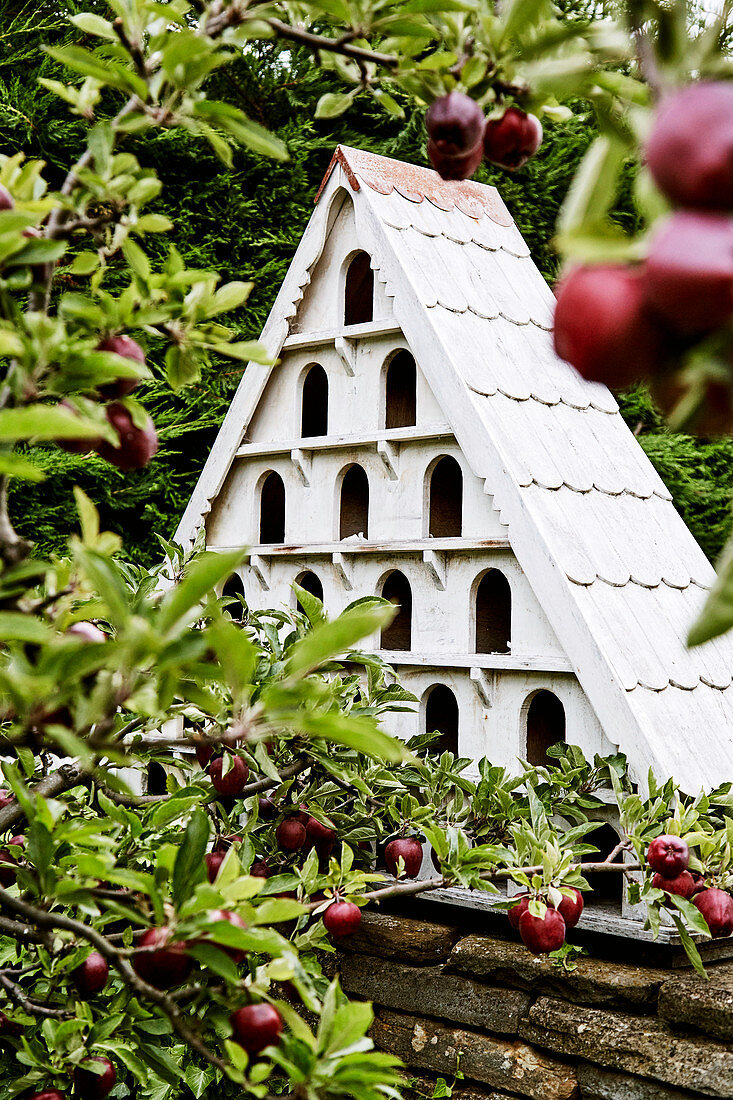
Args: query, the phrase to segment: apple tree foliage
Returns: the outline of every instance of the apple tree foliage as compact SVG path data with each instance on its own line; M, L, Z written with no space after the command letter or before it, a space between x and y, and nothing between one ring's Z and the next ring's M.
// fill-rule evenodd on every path
M307 592L296 590L302 610L253 614L217 594L242 555L163 545L164 562L152 571L123 561L119 538L102 530L93 502L76 493L80 527L65 556L42 561L14 528L7 488L40 478L36 445L94 450L119 467L142 464L155 443L154 428L132 390L150 368L120 337L163 345L167 381L175 391L196 383L215 354L237 364L265 358L257 344L237 337L226 319L246 302L251 286L184 263L175 246L175 225L155 207L162 184L143 158L145 134L182 127L231 165L234 146L285 161L288 148L238 106L206 95L207 80L257 43L307 48L343 85L319 98L316 115L336 118L362 95L397 117L402 96L429 103L455 87L468 91L490 113L511 102L562 122L561 100L574 93L595 103L603 128L626 133L629 111L647 102L628 33L604 19L562 21L543 0L518 0L491 8L466 0L282 3L110 0L73 15L80 41L48 50L59 71L43 83L89 126L86 144L73 170L51 187L44 163L18 155L0 159L0 588L3 805L0 809L0 959L2 1075L8 1097L80 1092L159 1099L192 1096L394 1097L400 1088L396 1060L372 1049L369 1005L351 1003L323 974L318 953L334 949L321 917L335 898L359 905L448 885L498 894L509 879L527 892L532 917L539 920L594 876L618 876L621 855L655 926L668 911L698 968L702 968L691 934L710 934L695 902L655 885L644 860L648 843L663 832L684 838L692 850L689 864L706 890L733 887L731 786L692 799L650 777L648 798L631 791L622 758L586 762L574 747L557 747L553 765L512 774L431 750L430 736L403 746L382 730L382 715L415 704L378 659L359 652L358 644L390 619L392 607L377 599L360 599L333 621ZM562 241L587 241L587 212L603 208L603 178L583 169L560 228ZM383 873L384 847L397 837L430 842L435 873L417 880ZM611 784L619 803L624 835L615 850L598 853L591 839L602 805L598 792ZM247 1013L260 1007L277 1027L256 1035Z

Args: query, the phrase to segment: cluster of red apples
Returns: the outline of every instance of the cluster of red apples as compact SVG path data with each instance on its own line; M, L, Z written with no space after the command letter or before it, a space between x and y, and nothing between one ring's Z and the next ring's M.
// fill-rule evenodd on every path
M655 183L674 209L651 232L646 258L639 264L605 263L572 267L561 281L557 296L554 337L556 351L586 378L620 389L639 379L652 379L661 404L671 408L686 390L686 383L675 375L685 355L704 342L720 362L720 373L706 379L704 395L709 406L701 430L724 431L733 423L733 404L729 373L731 350L728 330L733 313L733 83L703 82L685 87L662 100L645 147L645 163Z
M444 180L462 180L471 177L484 159L511 171L521 168L537 151L542 141L542 127L537 117L514 106L508 107L501 117L487 119L476 101L461 92L453 91L434 101L426 114L426 123L429 139L427 149L431 164Z
M677 895L691 901L704 917L713 938L725 937L733 933L733 897L725 890L706 886L703 876L688 871L690 856L688 844L682 838L671 835L662 835L651 842L647 852L647 862L653 871L652 886L668 893Z
M129 395L138 383L136 378L120 378L97 387L98 394L106 400L105 414L119 441L115 446L104 439L78 440L58 440L60 446L73 453L86 453L92 449L110 463L125 471L145 466L158 450L157 434L151 418L147 416L142 426L136 425L128 407L120 400ZM145 355L138 343L125 335L109 335L97 345L97 350L113 353L143 365L145 364ZM0 184L0 211L13 209L15 204L11 195L5 187ZM40 235L37 229L30 228L23 231L26 237L35 237Z

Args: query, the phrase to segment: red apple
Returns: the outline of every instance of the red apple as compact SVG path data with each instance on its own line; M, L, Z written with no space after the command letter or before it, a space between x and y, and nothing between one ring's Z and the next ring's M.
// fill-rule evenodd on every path
M296 851L304 846L306 839L306 826L296 816L285 818L276 829L276 840L279 847L284 851L291 852Z
M86 1062L76 1068L74 1076L74 1082L76 1093L80 1100L104 1100L115 1086L116 1082L116 1071L114 1066L106 1057L94 1057L87 1060L103 1065L103 1072L99 1074L83 1068Z
M539 118L516 107L509 107L501 118L489 119L486 123L484 135L484 157L493 163L512 171L522 167L539 149L544 134Z
M418 874L422 861L423 852L421 843L415 838L401 837L389 842L385 849L385 861L387 868L391 874L396 875L399 857L403 857L404 865L404 873L406 877L413 878Z
M83 621L73 623L66 631L66 634L70 635L84 641L92 643L99 643L106 642L107 636L103 631L91 622Z
M323 923L330 934L338 939L353 934L359 927L361 920L361 910L355 903L344 901L335 901L323 912Z
M658 872L653 875L652 882L652 887L664 890L668 893L678 895L689 900L697 891L695 881L692 875L689 871L685 870L673 878L669 878L665 877Z
M229 910L221 909L208 912L208 918L210 922L224 921L238 928L246 929L248 924L236 913ZM217 944L221 950L225 952L237 964L243 962L247 954L245 950L239 949L221 944Z
M623 389L636 380L653 374L664 358L664 331L649 309L640 269L607 264L592 266L578 266L570 270L559 285L554 320L554 346L558 355L572 364L584 378L603 383L614 389Z
M0 1012L0 1035L8 1035L19 1036L24 1030L23 1026L11 1020L2 1012Z
M258 799L258 814L260 819L265 820L272 820L278 816L278 807L274 801L268 796L260 796Z
M26 1100L66 1100L64 1094L55 1089L48 1089L34 1094L26 1098Z
M93 951L73 973L73 978L79 992L82 996L89 996L99 992L105 987L109 976L109 963L99 952Z
M205 860L207 871L207 878L210 883L214 883L218 875L220 868L226 857L226 851L214 851L205 855Z
M521 915L519 922L519 930L522 940L529 950L536 954L552 952L562 947L565 940L566 925L562 916L558 910L548 907L543 918L536 917L528 910Z
M733 219L723 215L680 211L668 217L653 235L645 267L644 284L647 302L674 330L682 334L701 334L718 328L727 323L733 313Z
M6 848L0 849L0 886L7 888L11 886L15 883L17 876L17 856ZM11 837L10 844L22 848L25 844L25 838L21 835Z
M651 842L647 851L647 861L652 870L657 872L665 878L676 878L680 873L688 868L689 862L689 848L686 842L679 837L670 835L663 835L656 838Z
M283 1028L283 1020L276 1008L271 1005L263 1003L248 1005L234 1012L230 1018L234 1039L250 1054L258 1053L268 1046L277 1043Z
M13 199L8 190L2 185L0 185L0 211L11 210L14 208L15 204Z
M4 789L0 789L0 809L3 809L8 806L12 804L15 800L14 795L10 792Z
M476 102L464 93L454 91L435 100L426 114L426 127L429 135L428 154L434 169L445 179L452 180L469 178L483 160L483 137L485 122L484 114Z
M733 931L733 899L726 891L716 888L707 888L696 894L692 899L693 903L705 919L712 937L717 938L729 936Z
M526 912L529 904L529 895L524 895L518 899L517 903L507 910L507 916L512 927L515 931L519 929L519 921L524 912Z
M208 771L212 784L217 792L226 796L235 796L240 795L246 785L249 772L249 767L241 757L233 756L231 760L231 767L227 773L223 775L223 757L217 757L210 763Z
M202 769L206 768L214 755L214 748L212 745L204 743L205 744L196 744L195 749L195 754L197 761Z
M185 943L171 942L171 930L166 926L148 929L140 939L138 946L144 948L158 948L158 950L135 954L132 959L133 968L140 978L159 989L169 989L182 983L188 976L192 967L192 960L186 953Z
M566 928L573 928L578 924L584 908L584 899L581 891L573 887L574 897L569 897L564 895L560 903L557 907L557 910L563 918L565 922Z
M268 878L270 875L270 869L266 859L253 861L248 873L252 877Z
M97 350L110 352L143 365L145 364L145 354L139 344L125 334L105 338L97 347ZM127 396L135 389L139 382L137 378L124 377L97 387L99 393L108 398L117 399Z
M139 428L134 424L129 410L122 403L114 402L106 407L107 419L117 434L119 442L115 447L103 439L93 447L100 456L121 470L126 471L146 466L158 450L158 439L152 419L147 415L144 427Z
M733 85L729 82L706 82L686 86L666 97L657 110L652 130L646 144L646 161L656 183L672 202L684 207L717 210L733 208Z

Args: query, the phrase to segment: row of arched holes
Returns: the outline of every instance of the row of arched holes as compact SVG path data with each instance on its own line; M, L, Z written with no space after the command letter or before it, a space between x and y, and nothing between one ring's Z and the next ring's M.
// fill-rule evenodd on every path
M475 630L474 641L476 653L510 653L511 625L511 588L504 574L496 569L489 569L479 580L475 588ZM399 569L389 573L383 584L381 595L395 604L398 609L391 623L382 630L380 643L382 650L409 651L412 645L412 590L407 578ZM307 570L297 578L297 584L322 601L323 597L323 585L316 573ZM235 573L225 584L222 595L236 599L244 599L244 589L241 579ZM241 621L244 608L242 601L229 607L231 616Z
M416 425L417 403L416 395L417 375L415 360L407 350L401 350L388 363L385 382L385 428L407 427ZM309 438L328 435L329 411L329 384L326 372L320 364L314 364L308 370L302 383L301 404L301 437Z
M429 485L429 536L437 538L460 537L462 532L462 515L463 479L461 467L452 456L443 456L431 469ZM341 482L339 517L339 539L360 535L367 540L369 532L369 482L365 469L357 464L352 464L344 471ZM276 544L285 541L285 486L282 478L276 471L269 471L261 482L259 536L260 544Z

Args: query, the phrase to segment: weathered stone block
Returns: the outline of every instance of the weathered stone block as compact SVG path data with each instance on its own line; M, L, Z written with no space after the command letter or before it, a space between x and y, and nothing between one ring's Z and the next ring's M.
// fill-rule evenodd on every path
M464 976L446 973L444 967L411 967L403 964L361 956L346 956L342 957L341 972L342 986L347 993L355 994L383 1005L420 1016L434 1016L501 1034L516 1035L520 1017L528 1011L530 999L528 994L514 990L486 986Z
M722 1044L697 1037L689 1038L675 1035L668 1025L655 1019L628 1016L604 1010L575 1005L543 996L531 1007L528 1018L520 1023L519 1034L526 1040L559 1054L578 1057L598 1064L694 1091L706 1096L730 1098L733 1094L733 1051Z
M488 1037L475 1032L449 1027L428 1019L421 1019L381 1010L374 1022L371 1032L377 1047L398 1056L408 1065L430 1070L449 1076L455 1072L457 1065L469 1079L534 1100L570 1100L578 1095L575 1069L533 1049L521 1041L511 1041Z
M449 968L480 978L488 978L510 985L534 989L577 1002L596 1005L610 1005L627 1008L654 1009L661 985L670 977L666 970L609 962L583 957L577 958L577 969L570 971L561 970L546 957L532 955L519 943L472 935L459 940L449 957Z
M671 979L662 986L659 999L659 1013L661 1017L675 1024L695 1027L704 1033L728 1041L733 1041L733 967L727 965L708 968L709 981L696 976Z
M689 1100L697 1094L668 1088L655 1082L650 1081L586 1064L581 1064L578 1068L578 1077L582 1100Z
M345 950L392 959L396 958L415 963L434 963L446 960L458 938L458 932L449 926L384 914L363 911L360 928L341 945Z

